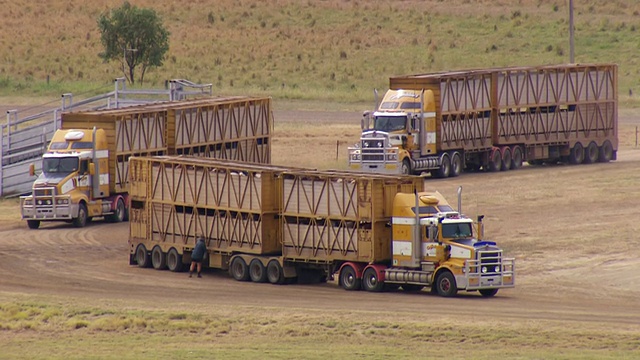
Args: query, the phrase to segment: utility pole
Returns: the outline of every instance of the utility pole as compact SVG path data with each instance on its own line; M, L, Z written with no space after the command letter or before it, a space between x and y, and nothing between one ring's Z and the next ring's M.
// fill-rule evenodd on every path
M569 0L569 25L570 47L570 63L574 64L574 21L573 0Z

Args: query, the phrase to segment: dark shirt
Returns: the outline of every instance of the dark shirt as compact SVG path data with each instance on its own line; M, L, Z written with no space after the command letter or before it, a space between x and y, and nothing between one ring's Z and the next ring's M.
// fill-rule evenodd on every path
M197 261L202 261L204 257L206 250L205 240L199 239L193 251L191 256L192 260Z

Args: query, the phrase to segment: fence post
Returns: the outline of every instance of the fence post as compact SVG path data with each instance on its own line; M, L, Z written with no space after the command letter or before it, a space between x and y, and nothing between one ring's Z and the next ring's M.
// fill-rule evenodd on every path
M7 150L8 152L11 146L11 118L13 117L17 118L17 110L8 110L7 113ZM17 128L17 124L13 125Z

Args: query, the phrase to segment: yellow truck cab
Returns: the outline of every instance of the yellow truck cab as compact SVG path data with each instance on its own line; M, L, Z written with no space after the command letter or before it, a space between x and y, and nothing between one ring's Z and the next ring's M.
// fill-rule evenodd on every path
M363 171L371 171L395 174L410 174L412 167L412 152L421 151L420 143L425 143L424 150L429 154L437 153L435 133L436 129L434 96L432 91L402 90L388 90L375 112L364 112L361 124L362 132L360 142L353 147L349 147L349 167L354 170ZM422 133L426 137L422 141L419 137ZM431 166L438 166L436 162Z
M126 220L128 199L127 194L110 194L109 155L107 138L103 129L93 129L72 129L56 131L42 160L42 171L33 184L31 194L21 197L21 215L31 229L37 229L42 221L61 221L72 222L75 227L82 227L94 217L105 217L107 221L118 222ZM30 174L35 175L35 167L31 165Z
M446 297L454 296L459 290L478 291L484 296L494 296L500 288L514 287L514 259L503 257L503 251L493 242L482 239L483 228L481 215L476 223L451 207L438 192L425 192L414 194L398 193L394 200L392 224L392 265L384 269L384 284L402 286L405 290L414 288L431 287L432 291ZM364 276L363 282L370 281Z

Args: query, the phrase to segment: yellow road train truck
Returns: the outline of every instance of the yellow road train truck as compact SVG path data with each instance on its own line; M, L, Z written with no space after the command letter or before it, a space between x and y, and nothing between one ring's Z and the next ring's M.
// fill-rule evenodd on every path
M457 176L463 171L493 171L517 169L526 161L531 165L552 164L563 162L574 164L615 161L618 146L617 129L617 64L577 65L502 68L446 72L392 77L389 90L374 112L364 112L362 124L363 131L359 143L349 149L349 166L354 170L391 173L418 174L429 172L432 176L444 178Z
M443 296L453 296L459 291L477 291L484 296L494 296L499 289L515 286L514 259L506 258L496 243L482 239L482 216L478 223L454 210L438 192L424 192L422 179L414 176L385 175L299 169L198 158L164 156L160 157L132 157L130 161L132 205L130 223L130 264L162 270L180 271L188 263L197 237L203 236L207 243L209 267L226 270L237 280L280 284L302 279L324 280L336 276L341 287L348 290L380 291L401 287L406 291L416 291L426 287Z
M104 217L110 221L119 222L127 219L130 204L128 192L129 180L128 160L130 156L143 155L184 154L263 163L270 163L270 138L272 126L272 117L269 98L233 97L215 97L206 99L160 103L117 109L63 114L61 129L56 131L43 157L42 170L35 181L30 194L21 198L21 213L29 228L37 229L42 221L61 221L72 222L75 227L82 227L94 217ZM32 164L30 173L35 174L35 166Z

